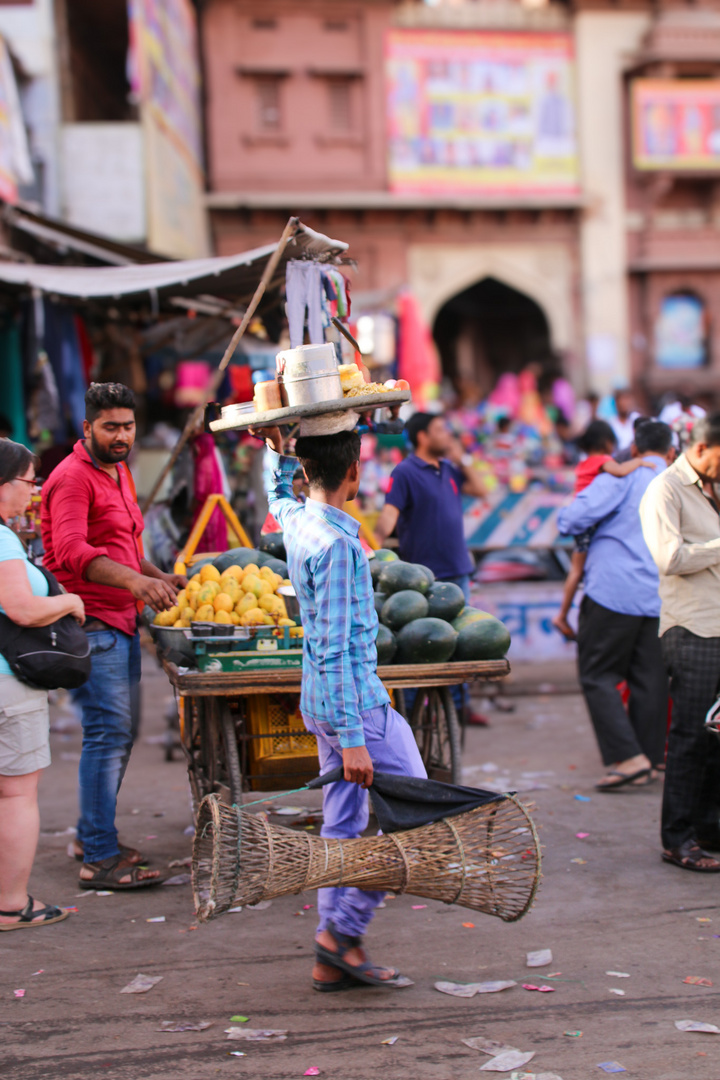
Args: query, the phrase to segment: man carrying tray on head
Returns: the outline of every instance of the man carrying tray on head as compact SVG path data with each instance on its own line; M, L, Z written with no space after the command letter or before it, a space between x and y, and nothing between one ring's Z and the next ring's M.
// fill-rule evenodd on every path
M377 675L377 622L369 563L358 538L359 523L342 509L346 501L356 498L359 486L360 435L354 430L358 417L354 411L302 420L295 457L286 456L279 428L253 430L265 439L270 452L272 475L268 491L269 509L283 529L290 577L300 605L304 634L301 709L307 729L317 737L321 774L343 765L345 778L323 788L324 814L322 836L334 838L360 837L369 823L368 788L372 783L374 767L385 773L426 778L426 772L409 724L390 704L389 695ZM316 936L316 962L312 972L314 989L329 992L363 984L400 987L411 984L395 970L371 964L363 947L362 938L384 893L336 886L318 891L319 924ZM294 500L292 482L299 459L309 482L309 497L303 505Z

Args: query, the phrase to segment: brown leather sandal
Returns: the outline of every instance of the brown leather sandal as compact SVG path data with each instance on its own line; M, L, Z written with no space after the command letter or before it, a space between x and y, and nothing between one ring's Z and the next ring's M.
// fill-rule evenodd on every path
M93 871L93 876L87 879L79 876L79 885L82 889L121 890L133 890L162 884L165 879L156 872L149 872L117 855L93 864L84 863L83 867ZM129 877L130 881L124 882L119 879ZM153 876L141 877L142 874L152 874Z
M720 873L720 862L704 850L700 846L695 840L690 839L684 842L680 847L663 851L662 860L687 870L704 873ZM699 866L700 860L707 860L714 864L711 866Z

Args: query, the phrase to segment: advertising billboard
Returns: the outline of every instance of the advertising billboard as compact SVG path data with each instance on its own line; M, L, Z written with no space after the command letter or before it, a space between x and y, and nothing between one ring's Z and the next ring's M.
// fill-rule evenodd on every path
M578 193L579 173L575 126L573 41L570 34L398 29L389 31L386 41L387 98L390 189L407 193L457 193L519 196Z
M202 128L200 97L200 74L195 10L189 0L128 0L130 36L129 74L132 91L139 103L145 142L148 189L147 194L148 244L153 250L180 258L191 258L207 254L209 247L208 229L203 202Z
M663 170L712 171L720 168L720 79L638 79L632 83L631 98L633 146L633 162L636 168L643 170Z

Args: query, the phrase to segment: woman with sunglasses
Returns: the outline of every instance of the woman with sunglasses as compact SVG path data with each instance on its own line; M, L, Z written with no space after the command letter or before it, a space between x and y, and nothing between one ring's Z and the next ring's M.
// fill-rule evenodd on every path
M69 912L33 899L28 893L28 884L39 836L38 782L41 770L50 765L48 692L35 689L16 678L4 657L0 653L0 932L41 926L65 920ZM18 536L7 523L27 509L36 485L34 456L25 446L0 438L0 610L19 626L45 626L70 613L81 625L85 618L82 600L72 593L49 597L47 580L30 561Z

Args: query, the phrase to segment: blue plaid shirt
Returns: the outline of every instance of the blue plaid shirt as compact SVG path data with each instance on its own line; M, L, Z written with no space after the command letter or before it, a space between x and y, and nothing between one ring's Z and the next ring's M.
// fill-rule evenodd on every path
M304 645L301 711L313 720L328 723L337 734L342 748L362 746L365 742L361 713L389 703L389 696L378 676L376 639L378 624L368 559L359 542L359 523L343 511L311 499L302 504L297 502L292 493L292 477L298 465L297 459L268 451L272 471L268 494L270 511L283 529L290 576L300 605L304 633Z

